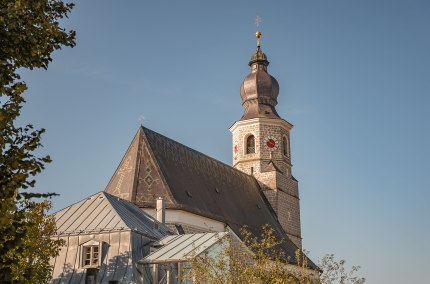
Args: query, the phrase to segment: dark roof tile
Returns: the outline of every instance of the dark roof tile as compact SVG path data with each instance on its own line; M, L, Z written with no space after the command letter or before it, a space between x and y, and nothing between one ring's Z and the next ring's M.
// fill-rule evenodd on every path
M278 221L269 203L262 192L258 183L255 178L236 169L149 129L142 127L143 132L166 180L176 203L173 207L178 208L225 222L239 237L241 228L246 225L254 235L260 235L262 226L269 224L274 230L277 237L285 240L283 247L287 255L294 257L297 247L286 235ZM308 260L310 267L316 268L312 261Z

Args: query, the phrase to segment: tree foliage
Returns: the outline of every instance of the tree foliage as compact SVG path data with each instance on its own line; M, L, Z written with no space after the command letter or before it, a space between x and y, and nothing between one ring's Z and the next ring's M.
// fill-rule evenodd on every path
M21 69L48 68L52 52L64 46L74 47L75 32L66 30L60 26L60 20L67 16L73 7L73 4L55 0L1 0L0 5L0 149L0 272L0 283L11 283L12 268L25 254L27 249L25 240L27 235L35 228L33 223L28 218L28 213L35 208L34 204L26 201L41 197L48 197L53 194L31 192L30 188L34 187L35 183L34 177L44 169L44 165L52 160L48 156L39 157L34 153L41 145L41 136L45 129L34 129L32 125L19 126L16 122L25 101L23 94L27 87L17 72Z
M359 267L354 267L349 271L347 271L344 260L336 261L333 255L326 255L320 263L318 269L313 269L309 268L303 253L299 249L293 259L286 256L278 247L284 242L276 238L272 229L268 226L263 226L262 236L254 236L245 228L242 230L243 242L231 238L219 240L218 249L202 255L195 256L190 263L189 272L181 276L183 280L191 280L195 283L252 284L250 283L263 284L269 283L272 284L363 284L366 279L354 276L354 273L358 271Z
M13 281L19 283L49 283L52 273L52 267L49 263L50 258L56 255L62 245L64 245L64 240L59 239L55 240L48 237L56 234L56 228L55 217L52 215L47 215L47 211L51 208L51 203L47 200L40 202L36 202L25 200L20 205L25 208L25 212L27 227L26 233L22 240L22 246L26 249L20 253L16 251L21 248L15 247L8 251L4 258L8 258L14 260L10 267Z
M323 284L339 283L340 284L360 284L365 283L365 278L359 277L354 275L360 268L360 266L354 266L349 270L345 267L346 261L342 259L338 261L335 258L333 254L327 254L320 260L319 264L322 269L322 272L320 276L320 283Z

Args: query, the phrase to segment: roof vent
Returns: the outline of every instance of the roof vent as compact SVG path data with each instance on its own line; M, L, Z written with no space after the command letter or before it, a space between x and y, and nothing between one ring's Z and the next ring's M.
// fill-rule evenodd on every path
M220 194L220 190L219 189L215 187L215 192L219 194Z
M183 225L175 224L175 226L177 230L177 232L181 235L185 234L185 232L182 226Z
M257 208L260 209L261 209L261 208L260 204L256 204Z
M192 195L190 191L188 190L186 190L186 192L187 196L192 197Z

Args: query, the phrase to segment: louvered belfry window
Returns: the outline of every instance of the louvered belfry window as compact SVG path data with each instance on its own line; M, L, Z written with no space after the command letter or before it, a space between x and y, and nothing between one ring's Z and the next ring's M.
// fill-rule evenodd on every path
M255 152L255 137L252 135L251 135L247 137L246 146L247 146L246 149L246 154L256 153Z
M283 139L283 154L288 157L289 157L289 149L288 140L286 136L284 136Z

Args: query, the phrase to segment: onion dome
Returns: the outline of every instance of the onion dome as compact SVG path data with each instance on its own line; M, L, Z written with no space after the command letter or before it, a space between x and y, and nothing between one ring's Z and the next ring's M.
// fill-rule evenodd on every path
M259 45L257 48L257 49L252 56L250 62L249 61L249 66L252 66L253 62L254 63L260 62L263 63L265 62L267 67L267 65L270 63L267 60L267 56L261 50Z
M247 119L259 117L279 118L275 108L277 104L277 99L279 92L279 86L277 80L267 72L267 67L269 64L267 57L261 49L259 40L261 36L260 32L255 33L258 39L257 49L253 54L249 63L250 68L251 66L251 73L245 77L240 89L240 93L245 111L242 119Z

